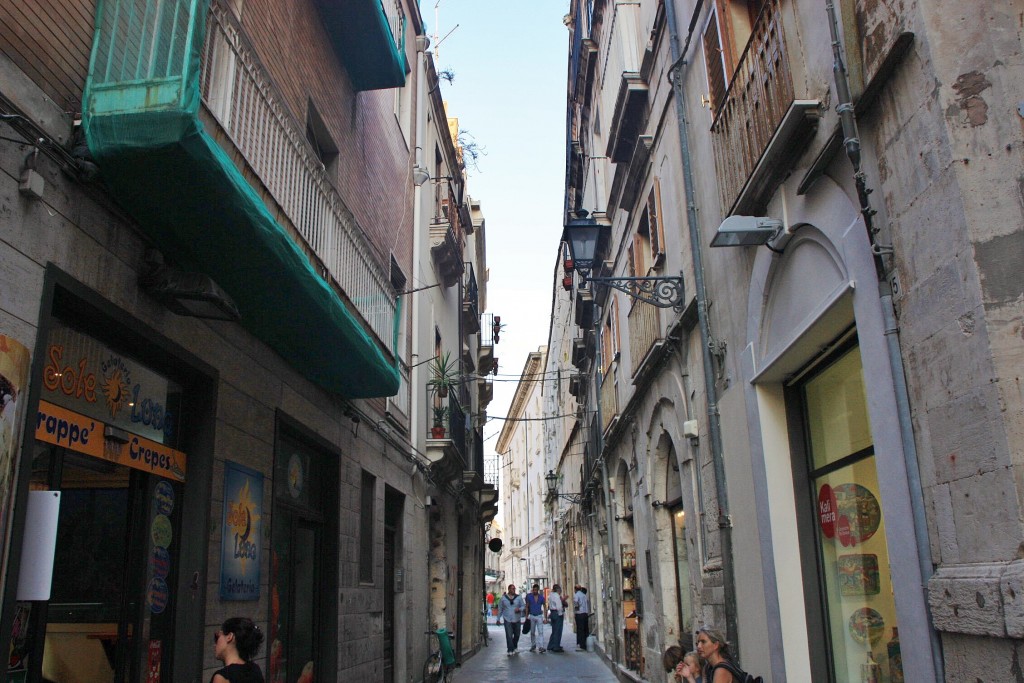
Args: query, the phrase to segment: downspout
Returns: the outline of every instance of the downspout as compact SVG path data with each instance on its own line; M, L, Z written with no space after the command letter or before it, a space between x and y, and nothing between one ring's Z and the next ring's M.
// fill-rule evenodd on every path
M901 441L907 477L924 604L928 605L927 584L934 572L931 557L919 464L912 424L909 396L900 347L892 293L884 256L892 256L892 247L878 243L879 229L873 225L873 216L877 213L871 206L865 174L861 168L860 142L855 113L846 69L842 55L844 49L832 0L826 0L833 54L833 69L838 101L837 110L840 118L846 152L853 168L857 192L878 278L879 295L884 323L884 332L893 382ZM945 680L940 637L932 624L930 611L926 610L932 659L936 680Z
M668 73L675 99L683 170L684 192L687 199L687 218L695 278L695 292L702 350L703 374L706 397L711 454L718 505L718 525L721 542L724 600L727 633L738 653L739 639L736 609L735 572L733 560L732 523L729 508L719 410L712 347L714 343L710 331L706 290L702 260L701 232L698 222L695 190L688 139L686 112L681 69L686 64L685 55L680 47L674 0L665 0L666 16L670 34L671 55L673 63ZM688 29L686 44L688 48L704 0L697 1Z
M595 408L598 451L594 456L600 468L605 501L606 522L608 535L609 561L602 569L605 586L618 585L618 582L612 583L612 577L617 576L621 577L621 572L614 500L611 488L606 459L604 455L604 440L601 426L603 422L600 398L600 389L596 381L589 383L595 400ZM596 348L594 374L595 378L600 374L603 383L605 378L603 372L599 373L603 351L599 309L594 305L595 344ZM613 646L611 658L617 663L619 662L618 626L616 617L611 617L607 632ZM616 603L613 592L609 598L614 608L608 612L613 615L621 614L621 599ZM615 570L611 576L604 575L608 570L609 563ZM594 539L597 545L600 539Z

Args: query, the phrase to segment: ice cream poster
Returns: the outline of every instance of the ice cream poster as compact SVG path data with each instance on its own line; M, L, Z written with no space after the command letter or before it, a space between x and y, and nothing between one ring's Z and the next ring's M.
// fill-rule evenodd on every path
M226 460L224 479L224 504L223 511L220 596L222 600L258 600L260 596L261 534L263 487L263 474Z

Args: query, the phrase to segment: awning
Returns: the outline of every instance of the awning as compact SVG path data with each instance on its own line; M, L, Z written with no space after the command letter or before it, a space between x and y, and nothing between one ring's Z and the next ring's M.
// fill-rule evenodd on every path
M309 380L334 393L353 398L392 396L398 391L400 378L396 360L389 357L341 297L316 273L302 249L275 219L229 157L206 132L199 118L198 65L208 1L177 2L178 11L188 11L188 31L170 32L183 46L171 45L164 53L161 73L154 75L151 67L143 80L111 70L109 55L133 54L153 39L146 33L135 37L136 45L111 45L113 40L132 41L132 36L117 35L110 17L120 5L116 0L101 3L84 105L84 126L88 145L111 192L169 259L186 269L207 273L234 299L242 316L242 325L272 348ZM166 23L183 23L176 14ZM396 340L382 340L394 349Z

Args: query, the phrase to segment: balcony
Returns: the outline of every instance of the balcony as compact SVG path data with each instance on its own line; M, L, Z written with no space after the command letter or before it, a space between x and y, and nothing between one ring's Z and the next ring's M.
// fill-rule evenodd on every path
M796 100L779 7L779 0L769 0L754 24L752 31L711 129L719 188L719 198L724 215L756 213L813 136L820 114L819 103L814 100Z
M620 163L631 159L638 135L646 118L649 86L640 75L644 42L641 38L639 26L640 3L615 3L609 28L609 42L602 71L602 81L605 85L602 91L601 111L611 113L606 154L613 162Z
M324 25L331 39L333 49L348 70L354 89L358 91L402 87L410 70L406 59L405 48L406 20L399 0L315 0Z
M275 88L229 12L219 2L187 1L145 3L144 20L125 24L119 19L137 3L111 0L100 5L97 34L83 104L83 124L88 144L112 193L166 257L183 268L208 274L235 300L242 315L242 325L276 351L306 377L326 389L351 398L391 396L399 389L399 372L391 350L396 298L386 271L377 263L362 231L328 181L300 126L276 98Z
M494 332L495 326L493 313L483 314L482 318L479 342L479 351L478 366L480 374L488 374L491 370L494 359Z
M468 268L468 272L465 279L465 284L462 305L462 317L463 329L465 334L475 334L480 331L479 294L478 286L473 266L470 262Z
M661 331L658 308L642 302L635 302L628 315L630 365L634 384L637 384L642 377L649 369L650 360L657 356L657 350L664 345L664 340L659 337Z
M437 270L439 279L446 288L454 286L462 276L464 267L462 256L465 244L462 219L454 184L447 178L436 184L435 213L429 227L429 238L431 251Z
M478 397L479 407L481 411L485 410L487 406L493 400L494 392L494 387L492 379L489 377L484 377L477 380L478 392Z

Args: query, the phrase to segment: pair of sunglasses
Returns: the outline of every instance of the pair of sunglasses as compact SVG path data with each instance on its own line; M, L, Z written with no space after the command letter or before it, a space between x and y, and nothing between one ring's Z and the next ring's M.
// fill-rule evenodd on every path
M213 638L213 643L216 644L220 637L224 636L225 635L221 630L220 632L219 630L214 633Z

